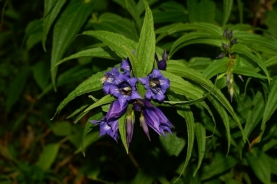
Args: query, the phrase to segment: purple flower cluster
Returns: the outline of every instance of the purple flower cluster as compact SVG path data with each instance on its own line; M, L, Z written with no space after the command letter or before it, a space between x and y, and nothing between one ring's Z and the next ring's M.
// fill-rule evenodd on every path
M92 123L100 126L100 136L107 134L117 141L118 135L118 121L126 112L126 135L128 147L131 141L133 133L135 120L134 111L140 112L140 124L150 141L150 137L148 127L150 127L156 132L160 135L165 135L166 131L171 133L170 127L174 127L173 126L162 112L162 111L154 106L149 100L153 99L162 102L165 98L165 94L166 90L170 87L170 83L169 79L165 78L158 69L154 69L147 77L138 79L131 76L131 71L132 69L128 58L121 63L120 68L122 72L115 68L110 71L105 73L103 78L101 80L103 84L103 90L105 94L110 94L118 99L112 103L108 112L104 118L99 121L91 120ZM136 88L136 84L138 80L142 83L147 91L145 95L146 99L142 99ZM167 59L166 51L163 56L164 61L168 60ZM132 108L128 108L128 104L133 105Z

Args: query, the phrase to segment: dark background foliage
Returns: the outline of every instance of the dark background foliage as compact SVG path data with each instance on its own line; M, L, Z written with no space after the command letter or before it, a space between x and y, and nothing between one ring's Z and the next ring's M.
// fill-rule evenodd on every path
M160 107L174 125L173 136L160 137L151 131L151 142L149 142L139 124L135 123L135 131L128 155L120 139L117 143L108 136L99 137L99 127L94 127L84 141L86 156L82 156L82 136L88 119L100 119L103 115L100 108L95 109L86 114L78 123L74 124L74 118L65 119L82 105L93 102L87 95L92 95L99 99L104 95L101 90L78 97L72 101L52 120L57 108L62 100L81 83L92 75L115 65L122 61L114 52L109 51L116 60L96 57L79 57L58 66L55 88L50 79L54 69L51 63L55 50L57 55L56 62L77 52L90 48L101 47L105 48L103 43L93 37L79 35L86 30L104 30L118 33L137 42L144 15L143 1L135 1L140 15L136 21L126 7L123 0L88 0L84 1L72 0L65 1L49 28L46 38L43 22L49 15L45 9L47 2L32 0L27 1L13 0L0 1L1 13L0 40L0 167L0 183L17 183L21 184L42 183L158 183L166 184L174 182L182 172L187 153L187 127L183 118L176 113L177 108ZM266 129L260 142L260 126L266 104L270 95L274 95L276 75L276 58L268 68L272 82L270 86L265 79L254 77L247 82L248 76L243 76L244 83L235 74L235 97L231 104L244 127L250 127L248 142L243 143L242 134L234 121L230 120L231 139L227 140L225 127L219 114L215 113L216 131L211 118L199 103L191 106L196 126L203 124L206 137L204 156L200 170L193 176L198 163L199 154L197 144L194 145L190 162L177 183L235 183L277 183L277 165L276 148L277 144L276 121L276 112L268 119ZM185 1L179 0L147 0L153 14L155 30L174 23L206 22L224 28L239 24L250 27L249 32L272 41L277 37L277 4L275 0L234 1L192 0ZM173 54L169 53L171 60L178 60L197 72L203 73L214 61L221 52L222 48L201 43L184 46ZM156 43L158 47L170 51L172 44L184 34L183 32L170 34ZM224 78L216 84L228 100L229 95ZM224 23L225 2L232 2L229 19ZM87 3L87 14L82 8L76 19L70 19L79 8L78 3ZM270 53L259 50L265 59L276 57L276 53ZM77 3L75 7L61 20L68 7L71 3ZM258 118L255 126L247 123L251 116ZM61 39L66 36L61 44L62 49L54 43ZM208 100L207 104L213 112L217 111ZM48 0L53 4L64 1ZM213 83L216 79L215 75L210 77ZM231 146L229 152L227 144L231 140ZM45 51L42 45L45 37ZM193 80L187 80L193 84ZM273 113L276 108L272 107Z

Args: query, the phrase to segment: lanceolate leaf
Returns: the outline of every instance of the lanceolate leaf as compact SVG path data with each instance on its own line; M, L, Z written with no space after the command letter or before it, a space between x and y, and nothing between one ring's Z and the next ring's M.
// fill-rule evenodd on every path
M238 67L234 66L232 67L233 73L246 76L257 78L263 79L267 79L267 77L260 74L252 70L248 70L250 69L248 67L244 67L240 66Z
M217 59L212 62L213 63L209 65L203 73L203 76L207 78L208 79L209 79L216 75L217 74L219 74L227 71L227 63L229 60L229 58L228 57L224 57L221 59Z
M222 36L223 31L221 30L223 29L218 26L214 25L215 24L206 23L200 22L202 23L186 23L188 24L179 23L166 26L156 30L156 34L166 33L169 35L177 32L186 31L196 31L201 32L208 33L214 36Z
M233 2L233 0L224 0L223 3L223 21L222 25L225 26L229 18L231 10L232 10Z
M98 100L93 104L89 106L89 107L84 110L84 112L87 112L93 109L102 105L108 104L109 103L115 100L115 98L110 95L107 95Z
M189 107L185 106L185 109L187 110L181 109L183 110L177 110L177 113L185 119L187 127L187 133L188 137L187 144L187 154L184 166L183 167L181 173L179 177L183 174L188 164L191 157L194 141L194 119L193 114Z
M141 65L141 64L136 56L126 47L125 46L124 44L123 47L124 48L126 52L128 57L129 57L131 63L132 69L133 72L135 77L144 77L145 75L143 71L143 69Z
M88 79L86 80L82 83L63 100L57 108L54 117L72 100L78 96L88 93L92 92L93 91L99 90L102 88L102 84L100 81L104 74L104 72L100 72L98 73L93 75Z
M126 9L127 9L132 16L136 23L138 29L142 28L141 27L141 23L140 16L138 10L138 9L134 0L125 0Z
M119 117L118 123L120 136L123 144L126 150L126 151L128 155L128 148L126 136L126 114L124 114L120 119Z
M150 9L146 0L144 0L145 7L146 11L144 20L140 36L139 42L137 48L137 55L138 59L144 70L144 73L148 74L150 73L152 69L154 64L155 44L155 39L154 24L151 10Z
M241 55L245 55L246 56L254 62L263 70L267 77L269 83L270 80L270 77L263 60L258 56L253 54L251 50L251 48L250 50L247 46L240 44L236 44L232 47L232 51L237 53Z
M195 176L197 172L201 165L202 161L204 157L206 145L206 132L205 128L202 124L198 123L196 123L195 126L195 133L198 146L198 162L196 170L194 172L193 176Z
M113 53L109 50L102 48L91 48L93 49L89 49L81 51L65 58L56 63L55 67L69 60L74 59L81 57L95 57L109 59L115 60L119 60L119 58Z
M43 26L42 43L44 49L46 52L45 43L46 39L50 28L60 11L64 4L65 4L66 0L44 0L44 13Z
M123 47L123 45L129 49L129 50L134 51L137 47L137 43L127 38L122 35L115 33L104 31L86 31L82 33L85 35L93 36L96 38L100 40L108 46L120 57L126 59L127 55L125 50Z
M266 123L275 111L277 108L277 82L274 82L271 86L268 98L266 103L263 117L262 122L261 128L262 132L266 129L265 128Z
M57 67L55 67L56 63L61 59L65 51L81 27L85 22L86 21L88 16L91 12L93 8L93 4L91 3L87 3L84 1L70 1L70 2L66 8L62 13L60 17L54 27L53 38L53 42L51 58L51 68L52 68L51 72L52 82L55 89L56 87L56 81Z
M177 48L176 50L177 47L185 42L192 40L206 38L211 38L216 39L216 37L210 34L205 32L206 33L202 32L191 32L193 33L189 33L184 35L178 39L174 42L171 48L171 51L170 52L172 56L174 52L176 52ZM220 44L219 47L221 44L220 42Z
M265 105L264 98L261 92L259 91L258 91L255 96L253 100L254 107L253 108L249 113L247 117L246 122L244 129L244 131L247 137L250 135L250 134L260 121L262 119L264 110L265 109Z

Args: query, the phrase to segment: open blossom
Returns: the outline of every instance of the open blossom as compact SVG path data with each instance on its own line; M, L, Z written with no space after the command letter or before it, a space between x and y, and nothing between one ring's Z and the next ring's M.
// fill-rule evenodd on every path
M147 100L143 100L139 99L133 104L133 109L137 111L141 112L140 122L143 129L150 141L150 137L148 127L152 128L154 131L160 135L166 135L165 133L166 131L171 133L171 129L170 128L174 126L169 122L169 121L167 118L160 109L157 108Z
M139 79L144 86L147 91L145 95L146 100L147 99L151 99L151 98L155 99L159 101L163 101L165 97L165 95L164 95L167 89L170 85L170 83L169 79L165 78L158 69L153 69L153 72L146 77L144 78L139 78Z
M133 77L127 76L129 75L119 74L119 75L115 80L115 85L112 85L110 88L110 94L111 94L119 99L118 100L121 105L125 103L128 101L136 99L141 99L141 97L137 91L136 88L137 79Z
M113 84L114 85L116 77L118 77L119 73L118 69L116 68L114 68L110 71L105 73L103 78L101 78L101 82L103 83L103 90L105 94L109 94L110 92L110 88Z

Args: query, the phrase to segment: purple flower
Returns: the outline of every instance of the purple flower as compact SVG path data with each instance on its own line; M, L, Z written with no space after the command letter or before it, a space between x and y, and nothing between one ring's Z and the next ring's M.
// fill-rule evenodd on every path
M166 60L167 61L168 60L168 56L166 50L164 50L162 58L163 59L159 61L159 60L156 54L155 55L155 59L157 63L159 71L160 70L165 70L167 66Z
M155 99L159 101L163 101L165 97L165 95L164 95L167 89L168 88L170 87L170 83L169 79L165 78L158 69L153 69L153 72L146 77L144 78L139 78L139 79L144 86L147 91L145 95L146 100L147 99L151 99L151 98Z
M141 97L137 91L136 92L136 87L137 79L133 77L127 76L129 75L120 74L119 75L115 80L115 84L111 86L110 87L110 92L113 96L117 97L121 107L122 107L125 102L128 101L136 99L141 99Z
M114 68L110 71L105 73L103 78L101 78L101 80L103 84L103 90L105 94L109 94L110 92L110 88L115 82L116 77L118 77L120 73L119 72L117 68Z
M127 115L126 122L126 126L127 142L129 148L129 145L132 139L134 127L135 120L134 113L132 110L131 113Z
M223 36L227 38L228 30L228 28L226 28L223 33Z
M91 120L92 123L96 125L100 124L100 136L108 134L109 135L114 139L117 141L118 133L118 119L126 112L128 104L126 103L120 105L119 101L117 100L115 101L114 101L105 117L101 120L99 121Z
M110 136L116 141L117 141L118 135L118 119L113 121L110 121L108 122L105 117L103 119L99 121L91 120L92 123L96 125L100 125L100 134L99 136L107 135L106 134Z
M130 61L128 57L126 60L122 61L121 65L120 63L120 67L124 72L126 74L130 74L131 68Z
M219 59L223 58L226 54L224 53L219 54L216 58Z
M109 121L113 120L118 119L126 112L128 104L127 102L125 103L120 104L118 100L114 101L110 107L110 108L107 114L106 115L106 120Z
M166 135L165 133L166 131L171 133L171 131L170 127L174 127L173 126L166 117L161 110L152 105L148 100L142 100L138 99L133 105L133 109L137 111L141 112L140 122L142 127L148 138L150 141L150 137L148 127L151 127L154 131L160 135Z

